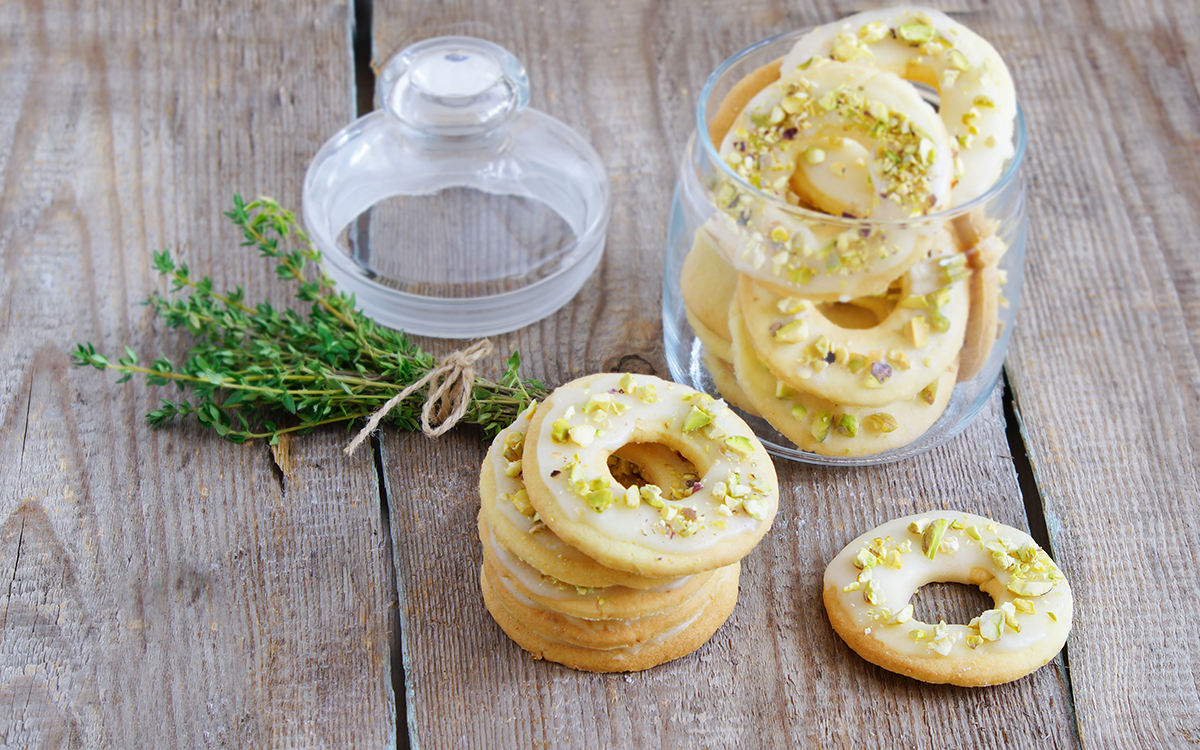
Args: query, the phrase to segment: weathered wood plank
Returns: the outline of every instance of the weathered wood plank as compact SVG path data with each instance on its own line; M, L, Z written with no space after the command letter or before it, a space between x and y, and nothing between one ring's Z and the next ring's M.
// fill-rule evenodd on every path
M822 745L853 746L1074 746L1073 717L1061 662L1013 685L977 691L925 685L878 670L851 653L829 628L820 599L821 571L837 550L860 533L894 516L939 507L958 507L1027 527L997 396L977 423L951 444L911 462L868 470L843 471L779 464L784 496L776 528L744 564L740 603L729 623L698 654L631 677L584 674L528 659L490 620L476 587L481 554L475 532L477 472L485 448L465 430L430 442L418 436L388 435L383 440L408 693L408 726L415 747L606 746L716 747ZM686 3L543 4L525 9L477 3L438 4L397 2L375 4L375 63L415 39L446 32L471 18L475 32L509 47L527 64L533 84L532 105L570 123L594 143L611 171L615 203L605 261L579 298L554 317L499 339L500 349L520 348L531 373L555 384L591 371L625 369L667 374L661 342L659 272L675 167L693 123L692 107L708 72L735 50L769 35L834 17L826 6L767 4L741 10ZM453 341L432 346L447 353Z
M295 206L305 165L323 139L350 118L353 96L345 4L314 1L290 4L285 14L272 3L62 3L33 1L0 5L0 94L9 105L0 114L0 259L0 453L6 467L0 477L0 742L5 747L387 746L396 739L389 659L392 591L374 468L369 457L348 462L340 453L341 434L323 434L286 442L273 451L263 444L235 446L191 426L151 433L141 418L157 401L155 390L68 365L67 352L76 341L90 340L114 356L126 342L143 355L186 352L187 337L164 329L139 302L162 285L150 267L150 251L175 245L197 274L212 274L218 288L245 285L252 295L283 299L284 288L220 216L235 190L270 193Z
M1200 233L1200 174L1194 113L1200 108L1194 77L1183 59L1182 33L1165 15L1135 12L1134 5L1104 5L1105 27L1031 29L1014 41L1015 72L1026 97L1036 149L1032 155L1032 235L1027 289L1009 365L1055 552L1076 588L1078 615L1069 646L1071 672L1083 743L1095 747L1170 746L1200 743L1200 675L1195 666L1199 644L1183 635L1200 610L1187 588L1170 582L1189 579L1198 567L1200 487L1197 465L1200 406L1197 302L1200 268L1194 242ZM1187 3L1158 5L1182 22Z

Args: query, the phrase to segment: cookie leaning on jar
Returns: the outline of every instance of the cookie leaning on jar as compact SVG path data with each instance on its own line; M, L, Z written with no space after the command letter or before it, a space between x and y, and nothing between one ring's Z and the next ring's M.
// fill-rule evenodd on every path
M536 404L496 438L481 470L480 538L485 546L481 585L487 607L501 628L532 655L588 671L630 671L648 668L698 649L721 625L736 605L739 561L769 529L779 501L772 462L747 426L722 402L679 385L648 376L607 374L585 377L557 389L542 404Z
M700 229L684 267L693 275L681 286L689 320L705 348L725 362L737 362L728 323L717 327L689 289L705 289L695 270L715 264L698 260L712 245L742 279L730 307L741 305L741 323L753 342L754 359L764 360L778 383L774 397L762 392L762 373L737 374L738 400L747 400L800 449L828 456L870 456L922 437L881 417L874 432L841 433L848 440L825 442L821 425L793 425L786 403L763 402L795 390L829 402L847 414L909 401L917 390L941 385L952 362L959 382L974 378L983 368L998 334L999 287L1005 279L997 264L1007 249L981 206L953 212L991 189L1012 154L1016 104L1011 78L994 48L950 18L934 10L908 8L858 14L807 33L782 60L752 71L726 96L708 131L734 178L718 175L709 195L717 211ZM840 306L874 309L877 320L847 324L828 314ZM936 111L913 89L913 82L937 89L943 103ZM911 282L913 271L934 260L942 267L937 279L923 271L920 286ZM926 412L911 424L934 424Z

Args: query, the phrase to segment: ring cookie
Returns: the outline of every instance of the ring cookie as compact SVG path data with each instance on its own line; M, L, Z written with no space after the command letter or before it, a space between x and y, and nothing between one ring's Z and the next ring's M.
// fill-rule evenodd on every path
M904 401L872 407L836 403L791 387L779 379L760 358L750 342L739 310L736 305L730 316L734 337L735 370L741 391L754 407L773 427L803 450L821 455L855 457L873 455L906 445L921 436L938 420L948 404L957 373L956 363L933 380L913 398Z
M946 372L962 348L970 305L965 256L948 248L944 252L914 266L902 276L900 299L888 316L870 329L846 329L825 315L812 300L782 296L745 276L740 279L738 298L747 331L755 349L774 372L790 386L834 402L877 407L911 399Z
M779 66L783 77L810 67L818 60L859 62L935 88L940 96L939 115L958 150L951 206L960 206L985 193L1001 177L1006 162L1014 155L1013 137L1017 108L1014 85L1007 67L993 45L940 11L925 8L893 9L866 11L814 29L798 41Z
M920 514L891 521L855 539L830 562L824 576L824 601L833 629L863 658L881 667L926 682L973 686L993 685L1017 680L1049 662L1064 646L1071 626L1073 602L1069 583L1052 559L1024 532L983 517L946 510ZM925 623L915 619L910 599L921 586L935 581L974 584L994 599L995 607L982 613L968 624Z
M480 477L481 515L500 545L542 573L569 584L586 588L617 586L645 589L663 585L668 579L652 578L607 568L561 540L541 522L529 501L523 480L522 461L524 442L535 406L531 406L494 439L481 468Z
M607 567L650 576L677 576L723 567L741 559L769 529L778 505L777 478L769 456L747 425L722 402L681 385L648 376L613 373L582 378L557 389L536 409L522 456L528 498L542 521L559 537ZM659 443L677 452L696 467L700 479L684 492L665 494L660 487L624 488L613 480L606 460L614 452L631 443Z

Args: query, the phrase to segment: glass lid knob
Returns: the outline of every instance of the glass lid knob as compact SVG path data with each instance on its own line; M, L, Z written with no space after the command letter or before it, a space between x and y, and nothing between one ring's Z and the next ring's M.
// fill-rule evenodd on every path
M377 86L377 95L385 111L411 133L435 137L480 135L494 129L522 110L529 101L529 82L523 66L511 53L494 43L470 37L440 37L415 44L390 60L380 75Z

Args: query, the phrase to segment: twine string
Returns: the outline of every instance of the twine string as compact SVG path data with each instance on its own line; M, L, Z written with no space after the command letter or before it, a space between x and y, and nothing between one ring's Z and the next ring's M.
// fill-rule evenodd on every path
M435 438L450 430L464 415L470 403L475 376L475 362L493 352L493 346L489 339L482 339L464 350L456 351L444 358L439 365L423 377L394 396L373 413L367 423L344 450L348 456L373 432L392 409L413 393L428 384L429 391L421 411L422 432L428 437ZM435 428L431 419L437 423Z

